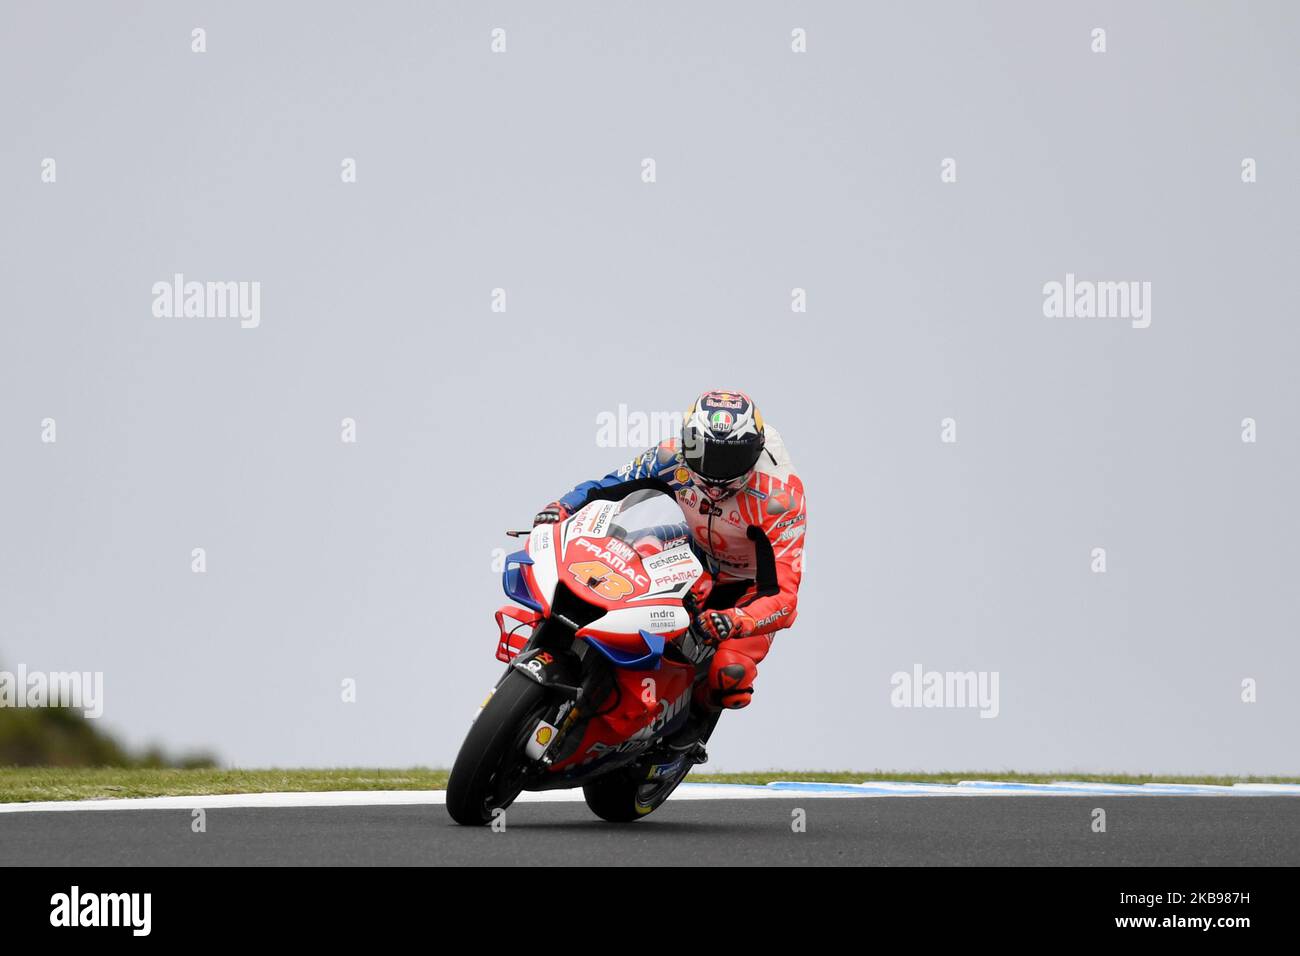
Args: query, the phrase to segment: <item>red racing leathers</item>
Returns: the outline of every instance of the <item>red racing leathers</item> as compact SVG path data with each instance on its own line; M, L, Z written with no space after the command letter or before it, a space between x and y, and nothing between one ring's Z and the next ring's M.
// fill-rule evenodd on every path
M797 595L802 575L806 510L803 487L778 432L768 425L765 430L765 447L744 488L716 502L694 485L680 453L678 439L668 439L640 455L624 467L596 481L584 482L558 501L570 514L585 505L589 491L643 479L657 479L669 484L683 510L698 553L707 563L707 575L693 590L702 607L701 631L724 635L710 668L711 704L735 708L749 704L758 663L767 655L776 631L791 626L797 615ZM726 620L711 620L713 611Z

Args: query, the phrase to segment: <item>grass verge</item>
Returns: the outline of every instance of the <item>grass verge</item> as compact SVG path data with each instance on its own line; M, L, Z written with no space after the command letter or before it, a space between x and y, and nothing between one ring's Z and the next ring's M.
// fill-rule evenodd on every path
M56 768L0 767L0 803L161 796L352 790L425 790L446 788L448 771L433 769L268 769L252 770L132 768ZM1083 781L1134 784L1158 782L1227 785L1240 782L1300 784L1300 777L1240 777L1055 773L1030 773L971 771L943 773L921 773L901 771L835 772L773 770L747 773L691 774L690 782L763 784L777 780L858 783L866 781L903 781L952 784L964 780L1047 782L1065 779Z

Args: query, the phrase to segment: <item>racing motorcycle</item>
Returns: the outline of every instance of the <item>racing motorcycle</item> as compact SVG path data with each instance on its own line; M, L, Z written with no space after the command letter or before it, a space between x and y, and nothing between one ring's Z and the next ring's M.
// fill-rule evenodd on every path
M504 592L514 603L497 610L497 658L508 665L477 714L452 768L446 795L447 811L458 824L484 826L523 792L582 787L588 807L607 822L627 822L644 817L663 804L694 765L706 759L703 748L720 714L695 715L690 705L696 684L705 679L714 648L691 629L696 608L691 589L705 571L693 550L686 522L667 484L651 481L598 490L584 507L563 521L512 534L528 538L524 549L507 556L503 573ZM674 747L672 738L691 720L700 722L686 745Z

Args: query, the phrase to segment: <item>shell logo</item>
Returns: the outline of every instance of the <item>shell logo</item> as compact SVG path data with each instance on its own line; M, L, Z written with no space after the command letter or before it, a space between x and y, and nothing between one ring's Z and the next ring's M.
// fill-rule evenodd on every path
M549 743L553 735L553 731L551 727L547 726L543 726L538 729L535 736L535 740L539 745L544 746Z

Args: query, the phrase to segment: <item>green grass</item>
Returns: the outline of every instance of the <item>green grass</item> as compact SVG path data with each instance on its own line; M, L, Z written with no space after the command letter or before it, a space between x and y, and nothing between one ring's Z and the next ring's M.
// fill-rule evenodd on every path
M349 790L426 790L446 788L448 771L432 769L343 769L325 770L293 769L235 770L212 769L0 767L0 803L136 797ZM1300 783L1300 777L1227 777L1178 775L1138 776L1120 774L1030 773L971 771L945 773L923 773L899 771L831 772L777 770L747 773L691 774L690 782L765 784L774 780L854 783L881 780L932 783L955 783L962 780L1045 782L1064 779L1084 781L1136 784L1155 782L1228 785L1239 782L1266 783Z
M417 790L446 788L448 771L423 769L397 770L371 769L307 770L293 769L242 770L198 769L72 768L4 767L0 769L0 803L135 797L350 790Z

